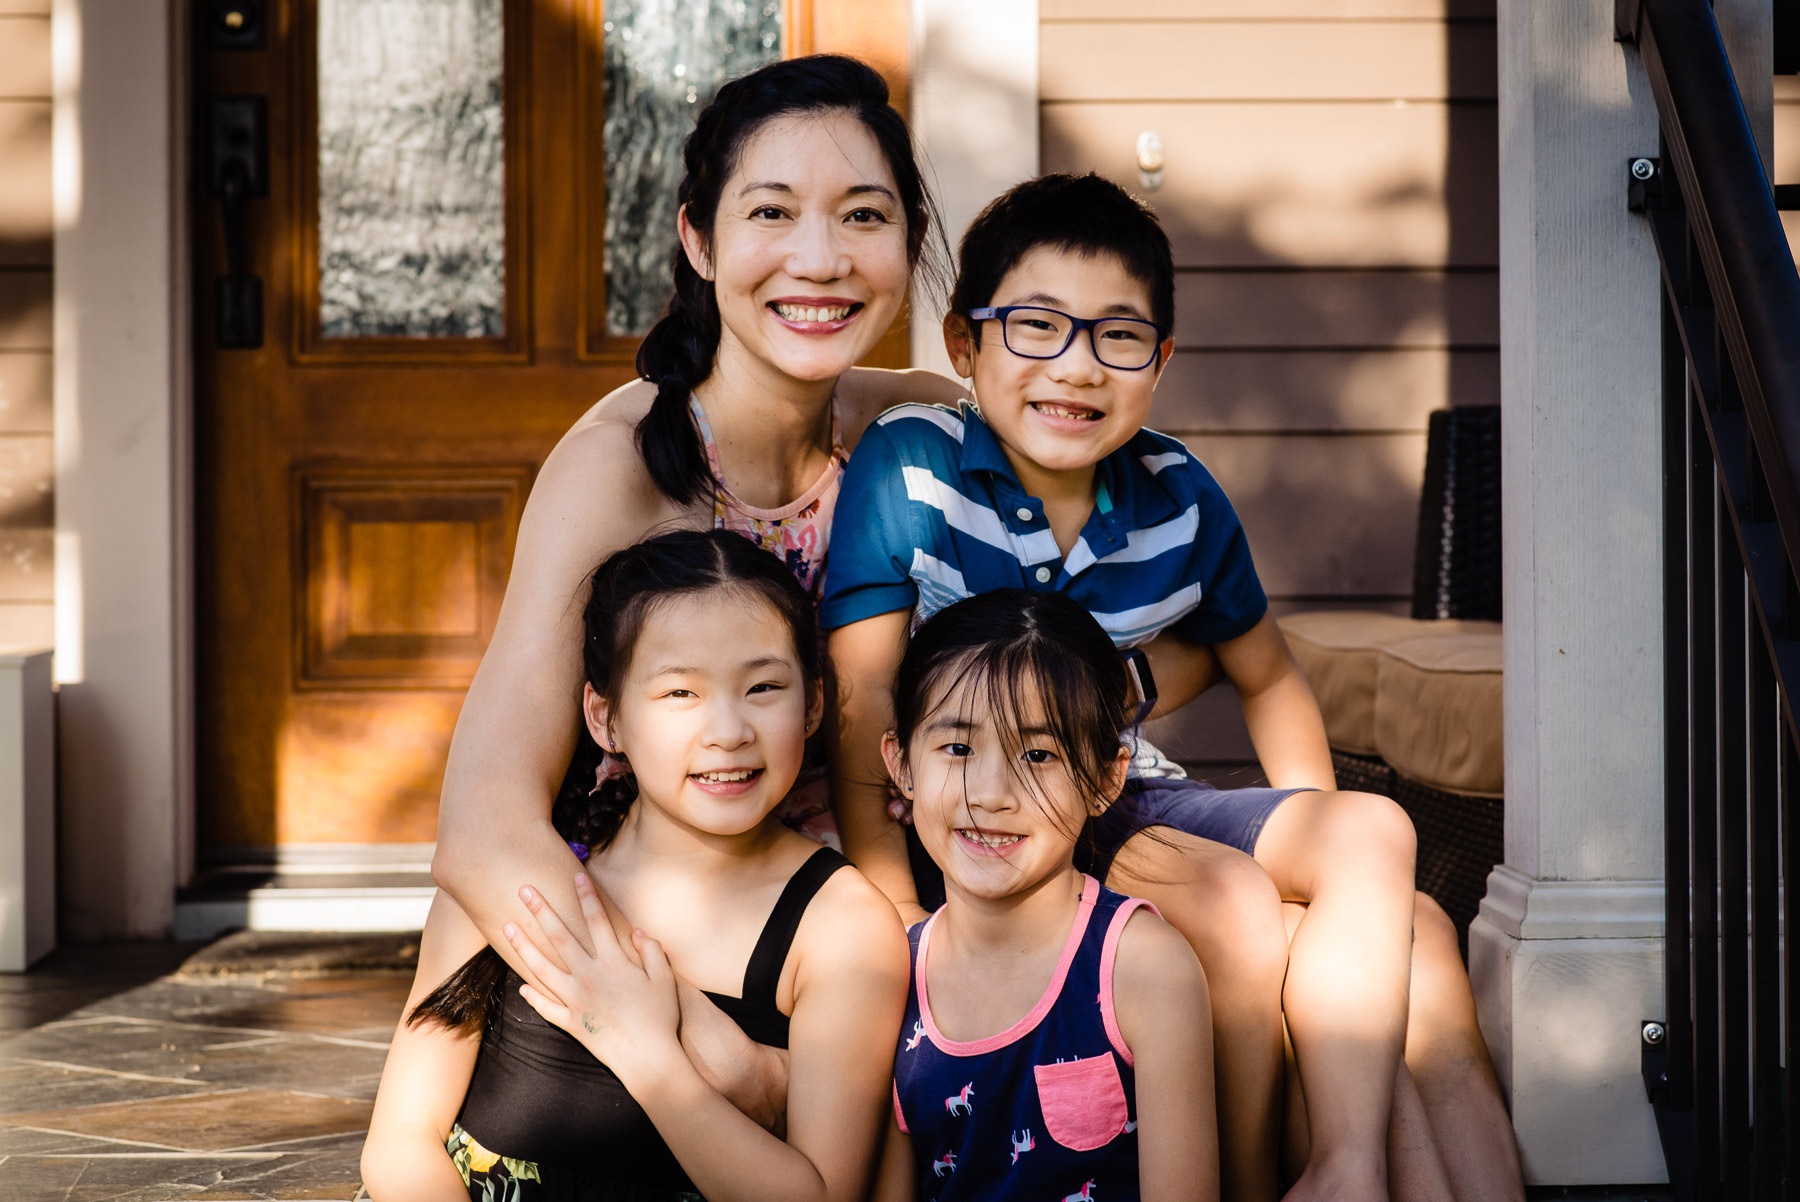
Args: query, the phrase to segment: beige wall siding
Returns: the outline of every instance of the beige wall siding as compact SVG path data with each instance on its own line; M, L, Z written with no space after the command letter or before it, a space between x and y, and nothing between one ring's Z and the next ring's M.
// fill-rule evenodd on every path
M1800 184L1800 76L1777 76L1774 81L1774 101L1773 184ZM1800 212L1786 212L1781 215L1790 246L1800 260Z
M1153 424L1188 441L1234 498L1276 612L1347 605L1403 610L1408 600L1427 414L1441 406L1498 402L1498 264L1496 54L1493 0L1041 0L1040 90L1043 170L1096 170L1147 198L1171 234L1178 269L1176 355L1158 391ZM1227 763L1249 753L1229 700L1211 696L1161 734L1184 758ZM1160 189L1144 191L1136 165L1136 138L1149 129L1162 138L1167 161Z
M52 526L51 320L50 313L52 263L50 25L48 0L0 0L0 645L21 642L47 644L51 636Z

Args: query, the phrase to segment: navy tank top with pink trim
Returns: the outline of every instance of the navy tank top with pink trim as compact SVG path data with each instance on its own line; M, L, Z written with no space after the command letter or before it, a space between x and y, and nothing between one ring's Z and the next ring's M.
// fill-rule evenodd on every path
M894 1107L899 1125L910 1137L918 1170L918 1197L937 1201L1017 1199L1035 1202L1131 1202L1140 1196L1133 1058L1119 1031L1113 1004L1113 966L1119 937L1131 912L1150 903L1111 892L1087 877L1076 918L1049 986L1034 1008L1008 1030L979 1041L957 1042L942 1035L932 1019L925 972L934 917L911 928L913 984L895 1068Z

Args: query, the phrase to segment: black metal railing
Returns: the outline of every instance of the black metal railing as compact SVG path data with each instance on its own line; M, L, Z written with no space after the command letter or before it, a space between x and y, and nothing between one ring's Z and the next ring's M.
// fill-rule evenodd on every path
M1617 0L1615 32L1641 55L1661 123L1661 156L1629 163L1630 206L1649 217L1661 266L1665 568L1667 998L1662 1016L1643 1023L1643 1070L1677 1198L1792 1198L1800 1188L1800 1107L1788 1095L1799 1025L1795 970L1800 958L1785 956L1781 929L1794 930L1800 899L1783 884L1800 851L1800 734L1790 689L1800 686L1800 301L1800 283L1712 12L1704 0Z
M1791 689L1800 687L1800 284L1711 9L1705 0L1616 0L1616 32L1641 55L1660 118L1661 153L1629 164L1630 205L1648 216L1661 264L1665 491L1666 1011L1644 1025L1644 1071L1677 1199L1785 1199L1800 1191L1800 1107L1789 1097L1788 1071L1800 1032L1795 971L1800 957L1784 957L1781 931L1794 931L1800 896L1783 886L1800 850L1800 736Z

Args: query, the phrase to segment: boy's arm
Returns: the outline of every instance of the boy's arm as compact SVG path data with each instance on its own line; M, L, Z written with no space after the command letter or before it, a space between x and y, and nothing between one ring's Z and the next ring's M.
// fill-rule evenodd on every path
M846 855L892 902L908 925L927 917L919 903L908 857L903 827L888 815L887 771L880 754L881 740L894 723L892 687L908 638L910 611L899 610L858 621L830 632L828 650L835 681L836 704L827 723L832 795L838 830Z
M1119 939L1113 986L1120 1033L1133 1054L1139 1143L1140 1193L1145 1202L1214 1202L1219 1198L1219 1168L1209 995L1201 966L1180 934L1149 912L1133 913Z
M1158 700L1151 717L1158 718L1172 714L1206 691L1221 678L1221 667L1212 647L1187 641L1172 632L1166 631L1141 646L1149 660L1157 688Z
M1266 613L1251 630L1214 648L1220 664L1239 694L1252 742L1271 787L1336 790L1337 784L1318 704L1293 658L1273 616Z

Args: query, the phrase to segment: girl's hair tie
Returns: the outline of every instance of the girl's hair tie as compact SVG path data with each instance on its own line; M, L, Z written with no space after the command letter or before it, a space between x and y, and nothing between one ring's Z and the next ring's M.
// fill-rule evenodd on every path
M685 390L689 387L688 382L678 374L670 373L660 378L659 387L670 387L671 385L677 389Z
M585 863L589 859L590 853L590 849L586 844L574 841L568 841L569 848L580 862Z

